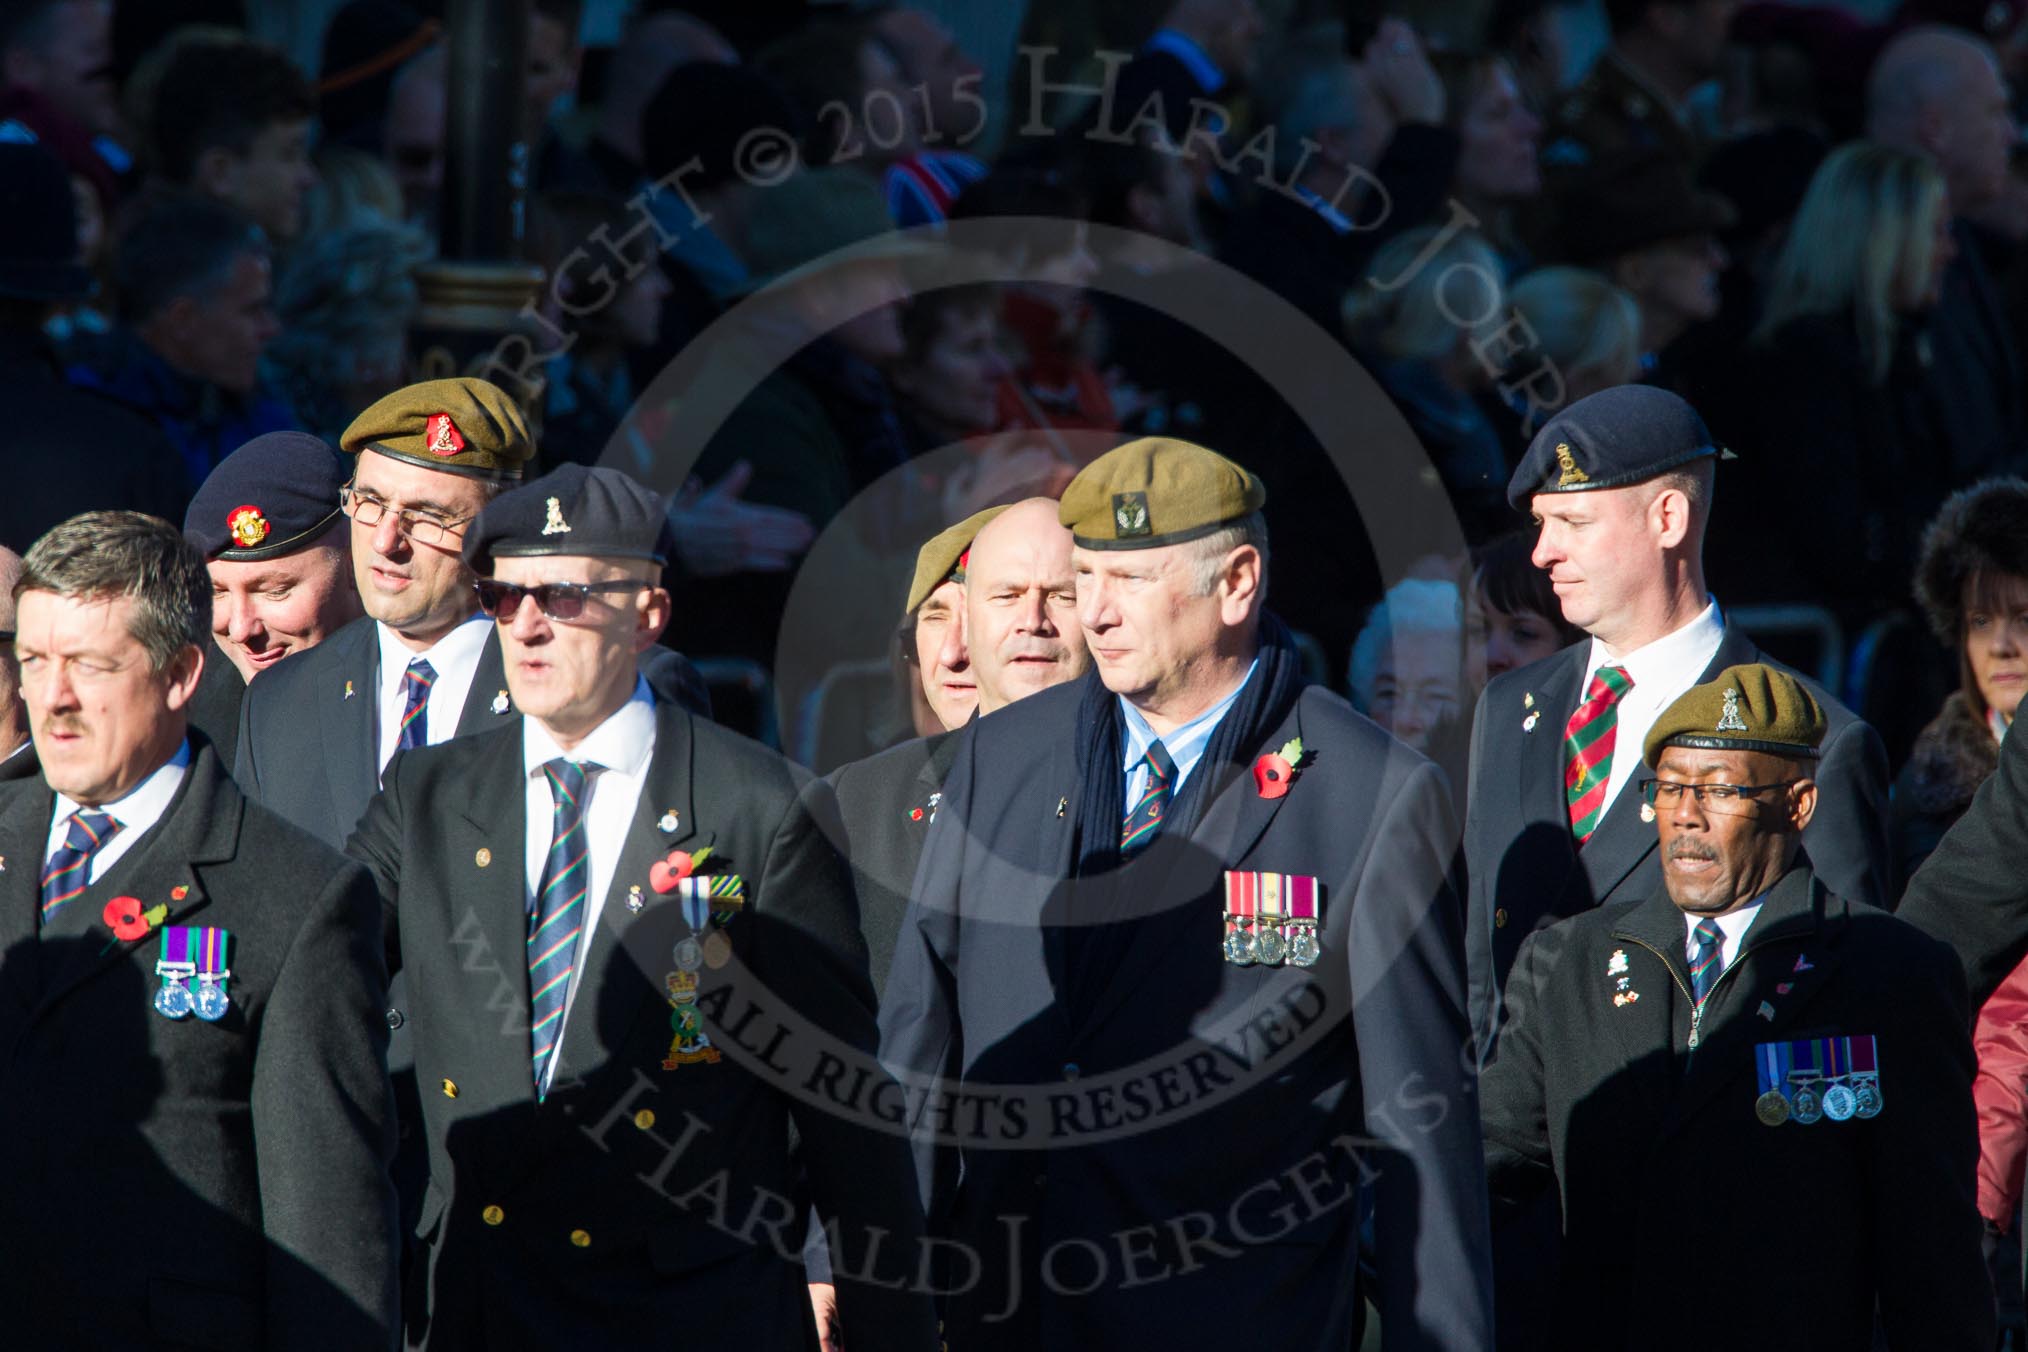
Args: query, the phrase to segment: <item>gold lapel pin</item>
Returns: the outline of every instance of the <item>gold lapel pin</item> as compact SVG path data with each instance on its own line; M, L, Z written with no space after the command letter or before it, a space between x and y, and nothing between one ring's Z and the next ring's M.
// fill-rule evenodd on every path
M1055 814L1057 818L1061 819L1065 817L1067 808L1067 797L1060 797L1057 805Z
M488 847L480 847L475 854L475 862L478 867L483 868L488 867L492 861L492 853Z

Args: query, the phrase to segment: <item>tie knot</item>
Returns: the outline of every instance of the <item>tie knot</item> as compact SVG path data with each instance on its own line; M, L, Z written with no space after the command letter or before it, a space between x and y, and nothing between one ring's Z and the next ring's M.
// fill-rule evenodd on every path
M581 807L584 791L591 775L604 767L592 762L579 762L560 757L544 763L543 769L551 790L554 806L559 810L576 810Z
M433 683L436 673L426 658L419 657L409 663L405 672L405 680L426 688Z
M1623 666L1607 666L1599 669L1592 677L1587 694L1587 702L1603 699L1609 702L1617 702L1635 683Z
M90 853L103 845L119 828L119 822L108 813L93 809L80 809L69 817L66 843L70 849Z
M1699 921L1694 928L1693 933L1700 947L1717 945L1722 946L1724 937L1721 927L1714 921L1707 918Z
M1164 783L1171 782L1175 773L1175 763L1159 739L1151 742L1146 755L1146 760L1152 777Z

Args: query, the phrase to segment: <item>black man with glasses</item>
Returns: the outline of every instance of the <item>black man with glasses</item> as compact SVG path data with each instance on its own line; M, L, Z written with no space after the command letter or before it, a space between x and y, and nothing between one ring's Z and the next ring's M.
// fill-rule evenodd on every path
M617 470L571 465L495 498L466 533L463 552L500 645L516 718L506 727L396 757L348 848L379 880L391 968L407 973L430 1178L407 1308L411 1346L455 1350L685 1344L759 1352L815 1346L802 1257L804 1204L838 1227L836 1269L906 1284L919 1257L920 1217L906 1142L820 1093L799 1093L815 1056L839 1057L878 1079L874 999L831 791L772 752L654 696L635 664L669 622L673 602L660 582L670 543L661 499ZM937 1336L928 1297L840 1277L840 1320L853 1346L929 1349Z
M1507 984L1508 1021L1479 1087L1495 1215L1547 1194L1561 1202L1562 1262L1550 1289L1547 1345L1633 1352L1732 1346L1984 1352L1996 1337L1975 1198L1977 1140L1965 982L1953 952L1900 919L1829 890L1800 846L1816 806L1826 710L1800 679L1769 664L1735 665L1674 701L1649 729L1637 798L1661 860L1659 885L1635 904L1593 909L1530 936Z

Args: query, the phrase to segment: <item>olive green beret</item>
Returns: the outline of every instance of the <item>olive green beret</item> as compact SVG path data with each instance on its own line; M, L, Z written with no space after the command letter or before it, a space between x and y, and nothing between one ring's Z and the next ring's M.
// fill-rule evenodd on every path
M360 414L342 434L341 449L355 455L367 449L401 460L468 477L492 480L518 479L535 450L519 406L504 390L489 382L468 376L415 383L386 395Z
M985 509L968 517L934 536L920 549L903 616L913 615L935 589L946 581L963 581L963 563L972 543L981 529L1008 508L1005 504Z
M1204 537L1263 508L1267 491L1254 475L1217 453L1186 441L1155 437L1128 442L1099 457L1078 474L1061 495L1059 522L1073 533L1074 543L1082 548L1117 550L1161 547Z
M1660 753L1669 746L1722 750L1756 751L1784 757L1816 757L1826 729L1826 714L1807 688L1795 676L1763 663L1729 667L1711 682L1693 687L1670 705L1655 722L1643 747L1648 764L1658 766Z

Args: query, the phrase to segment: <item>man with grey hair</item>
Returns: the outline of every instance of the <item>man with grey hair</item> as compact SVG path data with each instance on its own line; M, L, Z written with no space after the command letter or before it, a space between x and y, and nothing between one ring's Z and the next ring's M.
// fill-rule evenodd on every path
M14 657L13 646L17 609L13 593L21 571L21 556L0 545L0 783L33 777L39 769L29 732L26 709L21 697L19 666Z
M1871 139L1930 158L1945 178L1952 209L1956 256L1946 269L1931 328L1939 411L1950 462L1939 476L1952 483L1968 483L1987 475L2021 472L2028 420L2020 395L2021 339L1965 215L1990 205L2004 190L2018 130L2011 112L2007 87L1990 46L1970 34L1945 27L1918 27L1900 34L1878 56L1867 82L1867 134Z
M378 897L365 871L243 798L208 742L187 728L187 711L205 660L211 587L201 559L169 523L133 512L92 512L61 523L31 547L11 592L19 608L13 644L42 777L0 787L0 1003L0 1035L10 1049L0 1091L0 1151L24 1167L0 1197L0 1297L9 1307L9 1335L25 1346L227 1345L250 1348L391 1349L398 1323L396 1210L387 1168L393 1141ZM108 1235L158 1237L109 1256Z
M1077 615L1095 665L1087 677L1027 697L968 726L927 840L882 1008L883 1057L926 1095L913 1122L933 1236L977 1258L972 1277L945 1305L949 1343L974 1349L1247 1345L1270 1327L1299 1349L1353 1347L1363 1300L1378 1305L1390 1349L1490 1346L1486 1211L1466 1019L1460 909L1446 877L1456 835L1441 773L1321 687L1307 687L1290 633L1263 609L1268 566L1260 481L1205 447L1146 438L1100 456L1066 488L1058 519L1072 533ZM1358 1256L1373 1252L1379 1279L1369 1287Z

